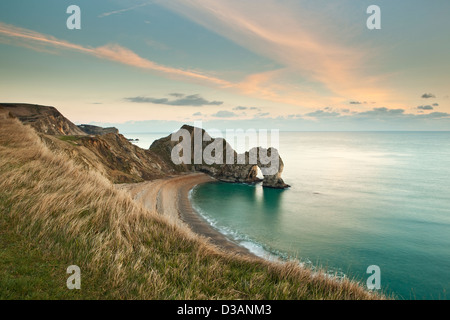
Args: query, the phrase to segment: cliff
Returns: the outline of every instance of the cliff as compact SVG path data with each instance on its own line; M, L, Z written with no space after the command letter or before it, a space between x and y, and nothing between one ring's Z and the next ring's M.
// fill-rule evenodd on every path
M119 134L119 130L117 128L113 127L103 128L98 126L82 124L83 125L78 125L79 130L80 129L84 132L90 135L104 135L110 133Z
M282 189L291 187L285 183L281 177L284 166L284 164L276 149L272 148L267 149L259 147L254 148L243 154L238 154L229 144L225 139L219 138L214 139L203 129L193 127L185 124L174 136L183 136L182 130L189 135L176 141L172 141L172 135L157 140L151 145L150 150L158 154L177 172L193 172L197 171L207 173L220 181L240 183L254 183L261 180L257 178L258 166L264 176L263 183L263 187L275 188ZM179 164L175 164L172 158L174 148L182 142L186 138L189 140L185 146L187 147L178 153L180 157L184 157L184 161ZM195 131L201 135L202 139L201 148L195 149ZM203 157L206 151L211 154L210 159ZM202 159L199 161L198 154L202 154ZM266 161L269 157L272 161ZM238 161L239 158L245 161Z
M1 103L0 107L9 112L13 116L19 119L22 123L30 125L38 132L51 135L87 135L87 134L66 118L54 107L28 104Z

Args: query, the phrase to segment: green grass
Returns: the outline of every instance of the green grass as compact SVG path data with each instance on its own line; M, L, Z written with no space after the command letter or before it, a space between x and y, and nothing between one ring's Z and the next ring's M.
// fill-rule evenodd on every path
M66 280L70 275L66 273L67 268L69 264L58 258L41 250L39 245L20 235L14 229L13 224L4 211L0 218L0 300L16 300L20 299L29 300L58 299L94 299L99 297L99 293L95 290L69 290L66 285ZM92 286L92 282L88 279L85 284L82 276L82 288ZM4 208L3 203L0 202L0 205Z
M58 140L59 138L62 142L63 141L70 143L72 145L76 146L80 145L75 141L77 141L81 138L77 136L71 136L65 135L67 136L58 136Z

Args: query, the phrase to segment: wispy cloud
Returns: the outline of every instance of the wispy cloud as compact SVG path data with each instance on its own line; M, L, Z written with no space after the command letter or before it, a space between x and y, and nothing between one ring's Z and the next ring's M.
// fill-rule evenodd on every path
M423 106L418 106L417 109L422 110L433 110L434 108L433 106L429 105L421 105Z
M221 101L209 101L205 99L198 94L190 95L185 95L176 93L176 94L172 93L171 96L175 96L178 98L170 101L168 98L159 98L136 96L138 97L131 97L125 98L126 101L136 103L147 103L168 105L175 106L206 106L204 105L213 106L218 106L224 103Z
M331 111L317 110L316 111L305 114L306 117L322 118L327 117L335 117L341 115L337 112Z
M381 107L379 108L374 108L371 110L363 112L357 113L355 113L355 116L363 116L380 117L384 117L401 116L405 114L405 110L400 108L396 109L389 109L385 107Z
M182 93L170 93L167 95L172 96L178 98L184 97L186 95Z
M349 104L354 105L358 105L367 104L367 101L362 101L364 102L360 101L350 101Z
M235 113L230 111L225 110L221 110L216 113L212 114L213 117L224 118L233 118L239 116Z
M238 107L233 108L234 111L238 111L251 110L256 110L260 111L260 108L254 107L236 106Z
M436 98L436 96L434 94L430 93L426 93L422 95L421 98L428 99L432 98Z
M49 47L77 51L90 54L94 54L94 49L88 48L65 41L61 40L49 35L45 35L31 30L18 27L0 22L0 42L12 44L22 46L39 51L44 47Z
M254 119L258 119L267 117L271 114L268 112L261 112L257 113L254 117Z
M241 28L247 27L253 30L255 26L263 29L256 29L256 39L250 39L258 50L262 47L273 47L275 58L285 62L290 67L252 74L239 81L233 83L217 76L196 70L187 70L159 64L141 56L129 49L117 44L108 44L98 47L85 46L73 43L45 34L7 24L0 23L0 41L38 51L46 51L57 54L59 50L68 50L94 56L100 59L111 61L160 74L166 77L218 87L230 89L244 95L286 104L316 107L320 104L332 104L343 99L326 97L320 93L303 87L299 89L282 78L287 75L297 77L299 75L291 72L291 66L295 65L296 70L309 71L302 68L303 64L295 64L294 55L298 54L302 47L295 41L289 45L289 39L277 40L276 36L284 30L276 30L266 29L263 22L258 20L253 22L254 27L246 26L243 15L249 10L244 10L235 17ZM282 52L288 53L291 49L295 49L297 53L289 53L290 58L281 59ZM249 18L257 19L257 15L252 15L250 11ZM317 70L323 69L321 65L316 65ZM323 59L319 56L314 59L318 61ZM266 31L271 37L264 36ZM250 32L244 30L244 34ZM263 54L265 49L261 48ZM227 23L227 28L231 27ZM311 55L309 59L313 60ZM328 72L324 70L320 72Z
M367 71L367 61L372 53L359 47L344 45L328 34L318 31L326 20L311 16L307 9L299 8L302 3L282 2L271 0L245 1L172 0L160 3L215 32L258 54L269 58L284 66L285 70L294 71L309 84L314 83L329 90L328 94L343 97L357 97L364 96L378 101L389 96L390 91L379 84L386 75L373 75ZM250 76L238 86L247 94L262 94L264 98L274 100L282 98L286 102L298 101L299 95L291 92L291 101L287 97L280 93L277 87L268 87L268 81L273 86L277 83L266 77L267 73ZM360 81L363 76L365 81Z
M333 111L329 111L320 109L303 115L302 117L321 119L327 118L328 119L334 118L337 119L361 119L383 120L392 119L410 120L431 119L450 119L450 114L443 112L434 112L426 114L414 114L406 113L405 110L400 108L392 109L384 107L374 108L370 110L361 112L354 112L351 114L346 114L345 110L341 110L341 112ZM425 108L424 110L433 110Z
M99 15L98 17L101 18L112 15L118 14L129 11L142 7L149 5L149 3L141 3L143 4L133 6L131 7L118 10L107 12Z
M109 44L99 47L89 47L76 44L48 35L36 32L32 30L22 28L0 22L0 42L21 46L38 51L46 50L47 48L51 48L59 50L68 50L82 53L94 56L98 58L116 62L122 64L132 66L137 68L161 73L167 76L187 79L193 81L199 81L204 83L213 84L221 86L228 86L232 85L228 81L208 75L199 71L186 70L162 65L142 57L131 50L117 44Z

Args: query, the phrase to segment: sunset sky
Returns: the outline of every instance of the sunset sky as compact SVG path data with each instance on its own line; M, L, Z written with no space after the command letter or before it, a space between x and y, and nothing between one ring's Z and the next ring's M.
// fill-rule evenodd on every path
M215 127L258 127L294 130L450 130L450 0L373 0L369 1L291 0L138 0L40 0L0 1L0 102L20 102L55 106L67 117L77 123L110 124L138 132L174 130L180 124L200 120ZM381 30L368 30L366 8L373 3L381 7ZM74 4L81 8L81 30L70 30L66 28L67 7Z

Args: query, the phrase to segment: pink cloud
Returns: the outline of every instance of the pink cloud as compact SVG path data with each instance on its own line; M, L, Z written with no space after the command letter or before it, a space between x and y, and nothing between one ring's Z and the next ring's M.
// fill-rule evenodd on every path
M344 39L335 39L339 33L337 29L335 34L325 33L323 25L328 23L326 19L321 19L305 9L302 2L287 2L282 4L275 0L243 1L174 0L161 3L170 9L260 55L272 59L291 72L296 72L297 76L309 83L316 83L316 88L322 87L319 92L324 98L324 92L328 89L327 97L337 100L347 97L353 97L365 99L378 99L385 98L392 92L382 86L382 79L388 75L377 76L370 73L366 67L371 65L369 59L373 53L360 47L346 45ZM249 78L250 83L256 84L255 79Z
M134 52L117 44L109 44L104 46L93 48L71 43L57 38L30 30L6 24L0 22L0 42L24 47L38 51L45 51L54 53L49 48L75 51L87 54L103 59L146 70L163 73L167 76L177 77L205 83L210 83L221 86L231 86L228 81L202 73L198 71L186 70L161 65L140 56Z

